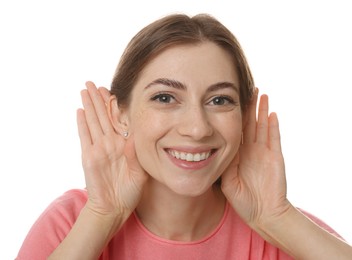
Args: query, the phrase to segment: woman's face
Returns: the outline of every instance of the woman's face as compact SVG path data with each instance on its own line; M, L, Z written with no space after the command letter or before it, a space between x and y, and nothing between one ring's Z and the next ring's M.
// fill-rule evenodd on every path
M196 196L202 194L209 189L227 167L236 154L241 140L242 124L242 117L239 96L239 80L233 64L227 52L210 42L196 45L184 45L171 47L161 53L148 63L142 72L132 92L132 99L127 111L129 132L133 134L137 156L141 165L152 178L153 183L179 194L190 196Z

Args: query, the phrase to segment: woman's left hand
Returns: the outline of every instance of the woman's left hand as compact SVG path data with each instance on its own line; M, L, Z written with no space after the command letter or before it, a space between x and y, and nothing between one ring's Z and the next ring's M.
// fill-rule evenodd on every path
M258 93L256 92L247 111L248 121L245 127L243 135L243 142L235 158L222 176L222 189L229 202L236 211L247 224L258 231L258 227L275 220L283 214L292 206L287 199L286 194L286 183L284 161L281 149L280 135L278 121L277 117L275 113L268 114L268 96L261 95L258 112L258 120L256 115L257 105Z
M253 99L247 112L248 122L244 130L244 140L235 158L223 174L222 179L222 190L228 201L244 221L264 239L270 243L280 248L290 255L295 259L352 259L352 247L342 240L314 223L292 205L286 197L286 183L284 161L281 149L279 126L277 117L275 113L268 114L268 99L267 95L262 95L260 100L257 119L256 115L257 93Z

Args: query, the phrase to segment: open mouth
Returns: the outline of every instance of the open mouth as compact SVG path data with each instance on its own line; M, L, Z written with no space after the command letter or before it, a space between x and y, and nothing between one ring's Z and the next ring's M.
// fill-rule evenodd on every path
M216 150L214 149L204 152L196 153L192 153L180 151L173 150L171 149L167 149L167 152L173 157L179 160L190 162L196 162L203 161L207 159L213 154L214 154Z

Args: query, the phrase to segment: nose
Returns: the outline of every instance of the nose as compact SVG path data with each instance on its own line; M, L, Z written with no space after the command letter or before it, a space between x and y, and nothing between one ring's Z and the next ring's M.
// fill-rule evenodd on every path
M212 135L214 130L210 122L206 112L204 108L198 107L193 107L184 111L180 118L180 123L178 127L178 133L183 136L188 136L197 141Z

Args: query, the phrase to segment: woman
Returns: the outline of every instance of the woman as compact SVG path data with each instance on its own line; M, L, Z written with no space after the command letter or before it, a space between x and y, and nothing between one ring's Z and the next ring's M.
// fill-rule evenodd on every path
M87 89L81 92L83 108L78 110L77 118L87 190L69 191L52 203L33 226L18 255L18 259L71 259L301 259L351 259L352 248L344 242L326 225L314 217L295 208L286 197L286 186L284 162L281 150L278 120L275 113L268 114L268 97L262 94L256 116L258 91L255 87L247 62L239 44L231 33L221 24L210 16L200 15L191 18L184 15L171 15L154 22L137 34L127 47L114 76L110 92L103 88L97 89L92 82L87 82Z

